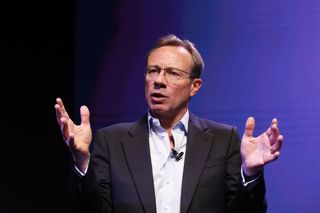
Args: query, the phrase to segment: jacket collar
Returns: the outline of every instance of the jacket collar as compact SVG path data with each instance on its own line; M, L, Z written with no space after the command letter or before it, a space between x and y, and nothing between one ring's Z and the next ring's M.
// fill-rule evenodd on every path
M140 120L132 125L128 133L130 138L122 144L128 166L129 169L143 207L145 212L156 212L155 194L153 182L151 159L148 138L148 126L147 115ZM181 212L187 212L189 206L195 191L209 153L211 148L213 134L208 132L208 127L204 122L190 112L190 117L188 125L187 144L182 184L181 201Z

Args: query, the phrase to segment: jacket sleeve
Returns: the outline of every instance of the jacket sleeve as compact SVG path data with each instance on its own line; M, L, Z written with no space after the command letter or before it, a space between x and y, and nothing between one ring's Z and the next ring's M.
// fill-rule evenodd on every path
M93 142L93 147L90 159L88 170L85 176L81 176L73 167L73 180L72 180L74 191L74 208L76 213L108 213L112 212L111 184L110 171L109 167L110 167L109 161L108 148L107 146L101 130L98 130L95 136L95 140Z
M246 186L244 186L240 172L241 161L240 146L241 141L238 133L235 127L232 130L228 151L227 161L226 182L226 208L228 213L265 213L267 209L267 203L265 197L266 190L264 181L263 172L258 179Z

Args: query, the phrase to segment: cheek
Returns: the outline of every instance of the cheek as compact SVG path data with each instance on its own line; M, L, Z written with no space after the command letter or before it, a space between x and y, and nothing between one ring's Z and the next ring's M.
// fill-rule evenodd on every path
M179 87L181 88L177 88L173 90L172 91L172 96L176 97L174 99L178 101L184 100L188 100L190 96L191 92L190 88L188 87L182 87L184 88Z
M151 82L145 81L145 94L146 94L150 91L152 84Z

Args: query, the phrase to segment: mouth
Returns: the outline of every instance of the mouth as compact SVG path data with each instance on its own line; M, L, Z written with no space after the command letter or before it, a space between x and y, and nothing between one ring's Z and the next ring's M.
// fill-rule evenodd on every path
M154 93L151 93L150 97L152 102L155 103L159 103L164 101L167 97L167 96L162 93L156 92L152 92Z
M162 93L157 92L153 92L152 94L151 92L151 97L155 97L159 98L164 97L168 97Z

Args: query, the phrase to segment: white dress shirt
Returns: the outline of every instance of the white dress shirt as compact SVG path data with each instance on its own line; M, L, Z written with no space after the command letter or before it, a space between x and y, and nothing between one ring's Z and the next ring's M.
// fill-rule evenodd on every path
M174 148L178 153L183 152L182 158L177 161L172 155L172 151L170 147L170 141L169 136L165 129L160 125L160 121L156 118L152 117L148 112L149 137L149 141L152 165L156 203L157 213L180 213L180 208L181 192L184 163L186 149L188 124L189 118L189 111L187 111L181 120L173 126L171 130L174 140Z

